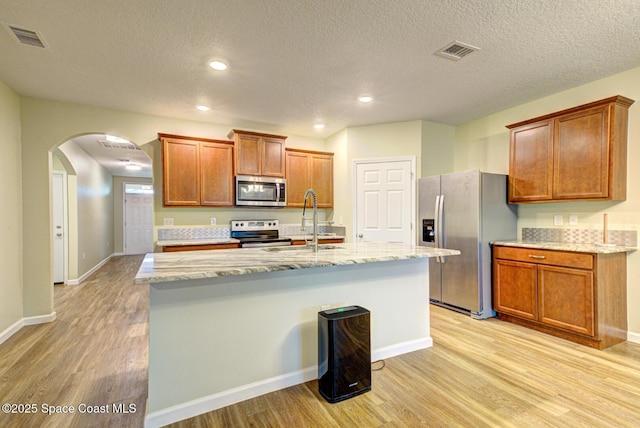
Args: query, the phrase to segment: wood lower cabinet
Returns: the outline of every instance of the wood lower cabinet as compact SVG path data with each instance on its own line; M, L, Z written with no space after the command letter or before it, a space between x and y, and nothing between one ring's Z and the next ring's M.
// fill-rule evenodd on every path
M635 102L620 95L569 109L509 125L510 135L509 203L519 203L588 200L626 200L626 184L628 109Z
M286 149L286 156L287 200L287 207L303 207L304 203L304 196L307 189L311 188L316 192L318 208L329 208L333 207L333 153L302 150L296 149Z
M229 133L228 138L234 140L236 151L235 166L237 175L265 176L285 178L285 141L287 137L283 136L243 131L234 129Z
M603 349L626 340L627 330L626 301L626 253L603 254L571 252L500 246L493 246L493 290L494 308L500 319L512 322L599 349Z
M234 202L233 145L232 141L204 139L165 134L159 134L163 149L163 206L233 206Z

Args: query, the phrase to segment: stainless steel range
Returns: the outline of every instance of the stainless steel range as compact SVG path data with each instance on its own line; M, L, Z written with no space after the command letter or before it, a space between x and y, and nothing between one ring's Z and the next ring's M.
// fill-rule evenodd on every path
M291 239L287 238L279 237L278 224L278 220L231 220L231 237L240 240L240 247L246 248L249 247L260 247L287 246L292 244Z

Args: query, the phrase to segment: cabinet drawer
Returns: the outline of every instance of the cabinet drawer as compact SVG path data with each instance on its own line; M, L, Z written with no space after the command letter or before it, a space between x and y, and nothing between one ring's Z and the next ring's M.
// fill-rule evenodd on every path
M548 265L565 266L582 269L593 269L593 254L559 251L535 249L519 247L509 247L495 246L493 249L494 257L504 259Z

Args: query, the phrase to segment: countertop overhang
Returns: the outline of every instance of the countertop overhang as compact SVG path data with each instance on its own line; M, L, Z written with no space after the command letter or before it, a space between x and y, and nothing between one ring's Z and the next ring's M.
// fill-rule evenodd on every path
M632 247L609 245L600 245L592 243L582 243L560 242L540 241L511 240L507 241L495 241L491 242L491 245L518 247L537 249L564 251L600 254L608 254L637 251L637 248Z
M145 257L135 279L135 284L158 283L206 278L243 275L266 272L324 267L401 260L460 255L458 250L444 249L389 243L343 243L332 245L325 245L316 253L305 247L276 247L288 250L276 251L265 248L244 248L229 250L219 250L164 253L149 253Z

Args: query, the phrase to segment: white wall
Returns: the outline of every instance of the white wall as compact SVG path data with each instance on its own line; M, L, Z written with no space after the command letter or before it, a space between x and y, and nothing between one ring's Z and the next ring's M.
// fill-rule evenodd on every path
M0 81L0 180L2 184L0 188L0 200L2 204L0 211L0 274L0 333L22 319L23 313L22 265L23 261L22 252L22 190L21 167L21 138L20 99L10 88Z
M569 214L578 215L579 224L577 228L602 229L603 213L609 213L609 229L639 230L640 226L640 136L640 68L637 68L578 87L473 121L456 128L455 166L457 170L476 168L494 172L508 173L509 153L509 132L506 125L616 95L622 95L638 101L629 110L627 201L621 202L576 202L566 203L520 204L518 225L519 231L523 227L553 227L553 214L563 215L566 224ZM627 292L629 331L638 335L636 339L640 340L640 253L634 252L628 255L627 278Z

